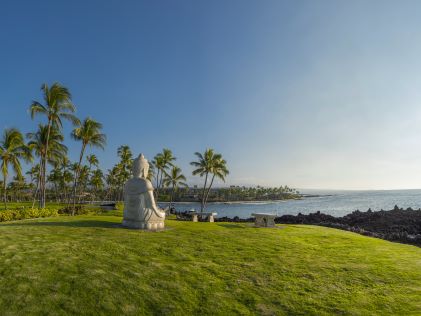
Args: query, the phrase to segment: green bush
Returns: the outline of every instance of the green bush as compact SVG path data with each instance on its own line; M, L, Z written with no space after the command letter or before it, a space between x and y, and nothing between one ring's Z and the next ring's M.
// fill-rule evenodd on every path
M86 215L91 213L91 211L83 206L78 205L75 207L75 211L74 214L77 215ZM66 207L59 209L58 212L61 215L69 215L73 214L73 207L71 206L66 206Z
M39 209L41 208L23 208L19 209L11 210L6 210L0 211L0 222L10 221L15 220L19 220L33 218L48 217L57 216L59 215L57 209L49 208Z

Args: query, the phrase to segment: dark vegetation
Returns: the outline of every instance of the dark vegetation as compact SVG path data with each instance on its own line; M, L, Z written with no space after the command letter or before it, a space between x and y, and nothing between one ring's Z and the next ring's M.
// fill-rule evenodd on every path
M220 188L212 188L208 194L208 202L224 202L247 201L263 201L274 200L297 199L301 198L300 193L296 190L287 186L284 186L268 188L260 187L230 186L232 187ZM201 189L194 187L190 188L183 188L174 193L173 201L178 202L196 202L200 200ZM160 195L160 202L168 202L170 199L171 189L163 189Z
M391 241L418 245L421 246L421 209L415 210L409 208L405 210L396 206L391 211L373 211L370 209L366 212L362 212L357 210L343 217L336 217L319 212L313 213L306 215L300 213L297 215L283 215L275 219L275 223L294 224L307 224L331 227L355 232L363 235L375 237ZM227 222L253 222L254 218L241 219L237 217L231 218L224 217L215 219L216 221Z

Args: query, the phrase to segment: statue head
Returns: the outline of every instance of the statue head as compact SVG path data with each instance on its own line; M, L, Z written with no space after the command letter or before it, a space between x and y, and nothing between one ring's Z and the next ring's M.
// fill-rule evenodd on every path
M133 172L133 176L139 178L147 178L149 169L149 164L147 160L142 153L137 157L139 158L134 159L133 164L132 170Z

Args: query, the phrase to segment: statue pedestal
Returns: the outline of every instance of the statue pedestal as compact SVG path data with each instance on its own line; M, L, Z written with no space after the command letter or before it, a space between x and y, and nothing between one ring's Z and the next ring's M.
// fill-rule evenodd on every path
M122 223L122 226L129 228L135 229L148 230L160 230L164 229L165 226L164 221L156 222L155 222L133 221L124 219Z

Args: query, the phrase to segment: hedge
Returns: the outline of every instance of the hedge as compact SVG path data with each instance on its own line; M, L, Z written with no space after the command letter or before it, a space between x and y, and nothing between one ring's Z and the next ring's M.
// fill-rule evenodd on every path
M15 220L19 220L33 218L48 217L59 216L58 209L47 208L41 209L43 208L22 208L20 209L10 210L6 210L0 211L0 222L10 221Z

